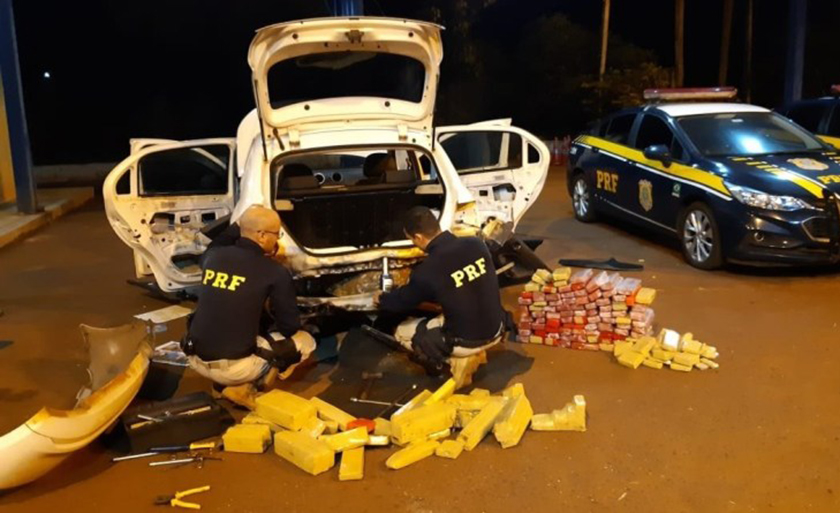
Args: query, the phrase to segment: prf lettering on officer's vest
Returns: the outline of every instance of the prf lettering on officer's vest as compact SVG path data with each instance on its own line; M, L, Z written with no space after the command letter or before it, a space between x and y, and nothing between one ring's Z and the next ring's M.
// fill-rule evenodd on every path
M607 191L608 192L616 193L619 177L617 173L614 173L598 170L596 172L596 187Z
M840 175L824 175L822 176L818 176L817 179L821 181L824 184L840 183Z
M215 288L225 289L231 291L235 291L237 287L246 281L245 277L236 275L232 275L222 272L217 272L206 268L202 284L211 286Z
M454 272L450 275L454 281L457 289L464 285L464 281L470 282L478 278L486 273L486 265L485 258L483 257L475 261L475 263L467 265L461 269Z

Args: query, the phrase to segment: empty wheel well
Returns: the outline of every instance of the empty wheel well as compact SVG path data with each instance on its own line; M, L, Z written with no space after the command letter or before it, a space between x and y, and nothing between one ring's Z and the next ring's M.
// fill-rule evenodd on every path
M573 188L574 178L580 175L584 174L584 170L581 168L574 168L570 173L569 178L567 181L567 188L570 195L572 194Z

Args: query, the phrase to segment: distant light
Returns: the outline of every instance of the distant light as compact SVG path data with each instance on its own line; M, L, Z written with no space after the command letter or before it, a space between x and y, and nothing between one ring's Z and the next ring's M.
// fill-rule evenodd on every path
M46 79L50 79L51 77L51 73L49 71L45 71L43 74L43 78Z

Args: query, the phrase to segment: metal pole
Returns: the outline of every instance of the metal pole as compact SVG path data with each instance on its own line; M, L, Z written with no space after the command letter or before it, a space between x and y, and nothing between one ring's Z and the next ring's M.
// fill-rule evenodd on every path
M724 0L722 29L720 55L718 84L725 87L728 77L728 71L729 57L733 11L733 0Z
M751 103L752 71L752 56L753 34L753 18L754 4L753 0L747 0L747 6L746 29L745 38L746 42L745 47L744 85L745 102Z
M806 21L807 17L806 0L790 0L789 30L784 91L784 99L785 104L801 99L804 64L804 56Z
M684 79L684 17L685 7L684 0L675 0L675 85L677 87L682 87Z
M18 211L25 214L31 214L37 212L37 205L34 180L32 174L32 163L20 75L12 0L0 0L0 70L7 113L12 162L15 182Z
M601 49L599 71L599 81L603 81L603 77L605 73L607 56L610 12L610 0L603 0L602 32Z

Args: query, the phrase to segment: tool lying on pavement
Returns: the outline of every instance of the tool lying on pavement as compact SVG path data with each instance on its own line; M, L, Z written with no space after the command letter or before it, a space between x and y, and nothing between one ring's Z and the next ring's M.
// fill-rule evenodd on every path
M163 453L182 452L200 450L211 450L215 449L217 445L216 442L208 442L204 443L193 443L188 445L184 445L163 447L153 447L147 452L112 458L112 462L118 462L159 455Z
M363 399L355 397L351 397L350 401L355 403L366 404L378 405L387 406L395 406L400 407L405 405L400 403L371 400Z
M149 463L150 468L151 467L177 465L183 465L192 463L196 463L198 468L203 468L204 461L222 461L221 458L206 456L194 455L189 457Z
M388 412L392 409L399 406L400 407L404 406L404 404L400 404L398 403L406 398L414 391L418 388L418 384L413 384L384 408L383 410L376 415L376 417L385 417Z
M168 505L172 507L179 507L187 509L202 509L200 504L183 501L181 499L188 496L209 491L211 487L207 485L205 486L177 492L172 495L158 496L155 500L155 505Z
M562 266L589 268L602 270L625 271L641 271L645 268L643 265L631 263L621 262L611 257L610 259L601 261L588 259L561 259L558 261Z

